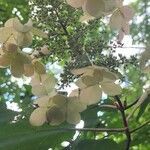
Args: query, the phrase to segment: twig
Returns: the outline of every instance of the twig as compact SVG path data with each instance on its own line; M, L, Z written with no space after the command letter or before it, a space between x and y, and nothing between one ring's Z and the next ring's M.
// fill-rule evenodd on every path
M126 149L124 150L129 150L131 141L131 135L129 129L128 122L125 115L125 109L119 97L117 96L115 96L115 97L117 101L119 106L118 107L119 111L120 110L122 116L124 127L126 128L125 132L127 139L126 145Z
M49 130L48 128L48 131L82 131L89 132L87 131L101 132L109 132L113 133L111 132L118 133L126 131L126 128L56 128ZM47 131L45 130L37 130L40 131Z
M149 124L150 124L150 120L146 121L145 123L138 127L130 131L130 133L136 132L136 131Z
M92 66L94 65L91 59L90 58L90 57L86 51L85 46L83 46L83 50L85 53L87 57L87 58Z
M139 49L145 49L147 47L135 47L137 46L133 47L132 46L130 47L117 47L115 48L120 48L124 49L128 48Z
M126 110L130 108L136 104L139 100L139 97L138 99L134 101L134 102L129 105L125 107L125 111Z
M66 28L66 27L61 20L58 12L56 8L55 11L56 15L59 20L59 22L66 35L68 36L69 34Z
M127 119L128 121L131 117L132 116L133 116L135 112L140 106L141 104L142 106L142 102L143 104L146 98L147 100L148 95L149 95L147 90L145 90L145 91L138 100L138 101L134 106L130 114L128 115Z
M101 104L103 105L98 105L98 107L103 108L107 108L116 109L118 108L114 105L109 105Z

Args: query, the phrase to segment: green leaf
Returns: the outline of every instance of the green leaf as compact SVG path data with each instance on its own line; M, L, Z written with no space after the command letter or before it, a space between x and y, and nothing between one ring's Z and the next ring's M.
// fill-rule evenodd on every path
M78 143L74 148L73 150L111 150L109 149L114 150L122 150L118 144L112 140L108 139L104 139L100 140L83 140Z
M38 150L42 149L43 150L47 150L48 148L52 148L59 147L62 142L67 140L71 140L74 134L74 132L68 132L61 130L60 131L58 127L54 128L50 127L52 126L47 125L39 128L35 128L31 126L28 122L28 120L26 121L22 121L17 123L4 125L2 126L0 126L1 131L0 138L0 149L3 150Z
M84 120L85 127L93 127L98 126L96 125L100 122L99 121L97 114L98 110L99 111L98 107L91 108L93 107L91 106L92 107L88 107L88 109L87 109L83 112L81 113L82 119L83 120Z
M145 101L141 104L140 109L136 118L138 121L140 119L143 114L150 103L150 95L144 100Z
M149 125L145 126L144 128L142 128L134 133L133 136L132 140L131 147L133 146L139 148L139 150L149 150L150 148L150 143L149 145L150 141L150 126Z
M65 123L58 127L58 126L54 128L49 125L48 124L41 127L34 127L29 124L29 120L27 119L19 120L15 121L17 122L13 121L16 115L17 116L20 118L18 115L21 115L17 112L16 112L7 109L5 104L4 103L0 103L0 150L38 150L43 149L41 150L46 150L49 148L51 148L60 147L61 142L68 140L71 140L75 132L71 131L67 132L63 130L60 130L59 127L65 128L70 127L67 123L66 125ZM29 118L29 116L26 117Z

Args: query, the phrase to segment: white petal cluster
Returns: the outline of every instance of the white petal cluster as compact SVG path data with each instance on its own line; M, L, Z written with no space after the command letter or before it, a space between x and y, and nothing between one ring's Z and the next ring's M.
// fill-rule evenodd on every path
M56 95L52 97L48 96L45 96L41 98L37 99L37 101L35 102L39 107L33 111L30 117L30 123L35 126L40 126L47 122L52 126L59 125L65 121L66 121L71 124L75 124L79 123L81 119L80 112L84 111L86 109L86 105L82 104L78 99L77 97L67 97L62 95L56 94Z
M84 16L81 16L80 21L83 22L91 20L95 18L102 17L104 17L110 15L110 25L112 29L116 29L119 30L118 40L121 41L123 38L125 34L129 34L129 22L132 18L134 14L134 13L131 7L127 5L125 6L123 6L123 0L66 0L68 4L75 8L82 8Z
M56 83L56 80L53 75L47 74L35 74L32 78L31 82L32 88L32 93L37 96L39 97L48 96L54 96L56 93L55 87Z
M32 62L30 57L20 50L18 46L14 44L10 43L8 43L4 45L3 46L1 51L3 52L0 57L0 68L3 68L10 67L11 72L14 77L21 77L24 73L24 75L29 76L33 75L34 69L32 68L32 71L30 68L30 72L28 71L30 67L31 66L32 66Z
M81 75L81 77L76 81L76 85L79 87L80 91L78 94L77 90L70 94L73 95L78 95L81 102L88 105L94 104L100 101L100 100L102 96L102 92L104 92L110 96L113 96L121 94L121 87L118 85L114 83L118 78L117 75L116 75L105 68L97 66L89 66L84 68L73 70L72 69L72 73L75 75Z
M119 7L115 10L110 18L110 25L112 29L116 29L119 30L119 33L118 38L120 42L123 39L124 35L128 35L130 31L129 22L133 17L134 13L131 7L127 5L125 6L121 6Z
M35 72L39 74L45 74L46 72L45 67L40 61L36 59L32 61L31 57L20 50L20 48L16 45L12 43L7 43L9 42L5 43L1 49L0 62L0 68L3 68L10 67L11 72L13 76L19 78L23 76L24 75L28 77L31 77L34 73Z
M6 22L4 26L5 27L0 28L0 42L3 43L10 42L8 43L13 43L21 47L26 47L32 44L33 35L35 35L45 38L47 38L47 35L43 32L39 30L38 29L33 27L33 25L32 20L28 19L30 20L25 24L23 24L17 19L19 18L12 18L7 21Z
M47 36L45 33L33 27L32 22L29 18L29 20L26 24L22 24L18 19L19 18L12 18L5 22L5 24L4 27L0 28L0 42L2 45L1 49L0 50L0 68L3 68L10 67L11 72L14 77L22 77L22 75L28 76L29 77L33 75L34 73L35 72L39 74L43 74L46 72L45 69L45 68L42 63L39 62L41 61L36 60L32 60L31 56L28 55L21 51L22 48L27 46L31 44L32 43L33 35L37 35L46 38Z

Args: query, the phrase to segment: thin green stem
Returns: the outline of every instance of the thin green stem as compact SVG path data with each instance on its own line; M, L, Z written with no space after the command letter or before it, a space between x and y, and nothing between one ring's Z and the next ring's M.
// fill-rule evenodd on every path
M86 51L85 46L83 46L83 50L85 53L89 61L92 66L94 65L91 59L90 58L90 57Z

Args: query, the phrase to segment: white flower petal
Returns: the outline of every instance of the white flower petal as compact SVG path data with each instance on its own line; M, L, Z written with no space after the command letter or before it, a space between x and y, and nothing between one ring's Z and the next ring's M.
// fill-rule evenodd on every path
M4 26L7 27L13 27L14 18L11 18L5 22Z
M24 30L24 25L22 24L21 23L18 18L13 18L13 28L18 32L23 32Z
M12 43L14 43L15 42L14 38L13 41L13 42L10 42L11 40L9 39L11 38L12 39L13 34L12 36L13 33L13 29L9 27L2 27L4 28L0 28L0 42L3 43L4 43L9 40L9 41L11 44Z
M48 91L46 92L51 92L55 87L56 84L56 80L54 76L49 74L43 74L42 77L42 83L46 89Z
M73 110L77 112L81 112L85 110L86 110L87 106L87 105L81 102L78 97L68 97L68 102L67 100L68 104L68 108L67 106L68 111L69 111Z
M95 86L91 86L81 90L80 95L79 97L81 102L88 105L94 104L100 101L102 95L102 91L100 87L98 86L100 85L93 85Z
M124 15L126 21L128 22L133 18L134 14L134 12L132 8L130 7L132 6L127 5L120 8L121 11Z
M77 124L80 122L81 118L80 114L76 112L71 112L70 110L67 114L67 119L66 119L68 123L76 125Z
M87 0L84 6L83 7L83 11L87 12L88 14L94 17L99 17L103 15L105 11L105 2L104 4L103 0Z
M43 125L46 121L46 113L47 109L46 108L42 108L38 107L40 108L35 109L32 113L29 120L31 124L31 125L35 126L39 126Z
M75 8L77 8L82 7L82 6L86 0L66 0L67 3L71 6Z
M119 9L117 9L117 11L116 9L110 18L110 23L109 23L111 28L114 29L120 30L121 29L123 24L124 24L125 21L122 14L121 13Z
M50 97L48 96L44 96L42 97L37 99L34 103L35 104L36 104L40 107L47 107L48 106L50 101Z
M40 97L45 95L49 95L48 94L46 90L42 85L35 85L37 86L32 86L32 92L35 96L39 96Z
M87 66L87 67L76 69L71 70L71 73L75 75L78 75L85 74L85 73L89 75L89 73L90 75L93 69L92 68L94 67L90 66Z
M16 39L18 45L22 47L26 47L32 44L32 37L33 39L32 34L31 32L21 33L23 32L18 32L16 35L15 39Z
M81 78L80 78L74 83L81 89L82 89L87 87L83 82Z
M113 96L121 94L122 89L121 89L120 85L118 85L110 81L105 81L107 82L101 82L100 84L101 86L103 91L110 96Z

